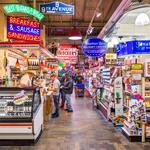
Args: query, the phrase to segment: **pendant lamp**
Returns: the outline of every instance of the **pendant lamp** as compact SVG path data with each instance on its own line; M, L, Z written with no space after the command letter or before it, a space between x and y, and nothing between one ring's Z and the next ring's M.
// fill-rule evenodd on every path
M71 30L68 35L68 39L73 40L81 40L82 38L82 36L80 30L79 30L75 28Z
M15 65L16 68L20 68L20 64L18 58Z
M136 17L135 24L135 25L140 26L142 26L150 24L150 20L149 16L145 13L141 13Z

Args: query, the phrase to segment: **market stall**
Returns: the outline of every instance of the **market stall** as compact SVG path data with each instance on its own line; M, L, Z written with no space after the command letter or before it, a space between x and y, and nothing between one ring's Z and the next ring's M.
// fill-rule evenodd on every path
M44 125L48 121L48 117L51 112L52 92L47 92L47 86L49 82L49 78L44 78L43 73L45 70L48 75L48 71L53 70L50 66L51 66L50 62L47 62L47 59L53 58L52 54L48 50L43 48L38 42L0 42L0 50L4 51L2 57L4 56L3 63L2 61L1 68L4 71L1 75L1 85L0 89L1 105L0 110L1 121L0 138L10 140L16 139L20 139L36 141L40 135L40 134L43 129ZM27 73L32 73L33 77L36 77L32 85L22 85L22 76ZM17 97L21 98L20 102L15 102ZM41 66L41 58L44 63L44 66ZM18 127L20 129L17 131Z

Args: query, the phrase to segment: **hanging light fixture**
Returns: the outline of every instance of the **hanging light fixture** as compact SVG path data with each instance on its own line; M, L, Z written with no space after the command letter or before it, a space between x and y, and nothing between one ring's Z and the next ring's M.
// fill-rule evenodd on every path
M80 30L79 30L75 28L69 32L68 39L73 40L81 40L82 38L82 36Z
M20 64L18 58L15 65L16 68L20 68Z
M142 26L150 24L150 20L149 16L145 13L140 13L137 17L136 16L135 25Z

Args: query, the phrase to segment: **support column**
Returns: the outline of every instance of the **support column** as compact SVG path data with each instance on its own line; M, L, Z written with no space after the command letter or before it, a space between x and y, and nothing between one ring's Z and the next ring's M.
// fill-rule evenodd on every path
M36 0L34 0L33 3L33 8L36 9Z

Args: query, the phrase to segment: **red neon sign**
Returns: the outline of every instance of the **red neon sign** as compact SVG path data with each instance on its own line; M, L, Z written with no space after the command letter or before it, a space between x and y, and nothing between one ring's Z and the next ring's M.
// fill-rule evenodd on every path
M9 39L13 39L29 41L40 41L40 22L38 21L34 21L30 20L17 17L8 17L7 20L7 36Z
M17 17L8 17L8 23L19 25L28 26L35 28L35 27L39 28L40 26L40 22L38 21L34 21L30 20Z

